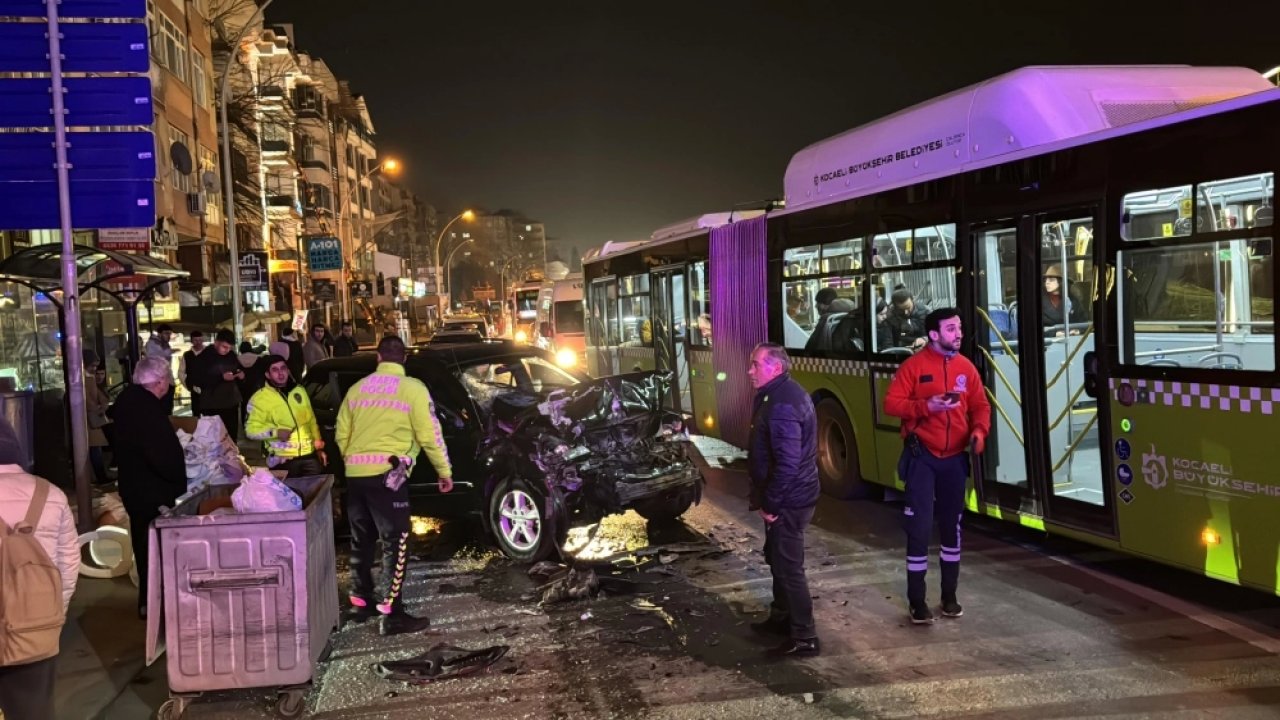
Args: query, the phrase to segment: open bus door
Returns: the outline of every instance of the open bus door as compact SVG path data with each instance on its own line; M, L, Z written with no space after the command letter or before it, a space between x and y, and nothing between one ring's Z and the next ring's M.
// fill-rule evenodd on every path
M1113 499L1110 464L1108 402L1096 399L1097 390L1108 382L1097 374L1096 350L1105 346L1094 319L1106 311L1106 283L1097 280L1094 234L1100 223L1096 206L1038 213L970 227L977 261L974 288L974 332L978 361L992 404L992 432L974 477L982 501L1022 516L1024 524L1036 525L1038 517L1108 536L1114 535Z
M655 364L656 370L673 372L673 384L665 400L666 407L676 412L692 413L689 364L687 341L687 318L688 298L684 265L654 270L651 277L651 288L653 305Z

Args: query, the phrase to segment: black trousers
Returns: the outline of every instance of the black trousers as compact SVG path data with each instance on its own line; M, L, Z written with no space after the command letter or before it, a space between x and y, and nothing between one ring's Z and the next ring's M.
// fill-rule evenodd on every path
M221 419L229 435L233 441L238 439L241 426L239 421L240 411L240 407L236 407L215 409L211 408L202 408L201 414L204 416L217 416Z
M940 568L942 601L955 600L957 590L961 556L961 528L964 510L964 496L968 471L968 456L964 453L940 459L922 446L915 451L907 446L899 462L899 473L905 484L904 525L907 537L906 559L908 583L908 603L917 606L926 605L926 578L932 529L936 523L940 536Z
M277 465L272 469L285 470L289 478L314 476L324 474L324 469L317 454L313 453L308 455L293 458Z
M126 505L126 510L130 523L130 534L131 544L134 556L134 563L138 573L138 588L139 594L138 605L140 609L146 606L148 594L149 548L148 542L149 528L152 521L159 516L158 508L149 508Z
M403 610L402 590L406 572L407 543L411 527L408 482L393 492L384 485L385 474L373 477L347 479L347 510L351 533L353 585L353 605L376 605L384 614ZM376 543L382 541L382 582L384 590L376 595L372 572Z
M0 668L0 710L5 720L47 720L54 717L54 686L56 675L57 661L56 657L25 664Z
M767 526L764 551L773 579L773 600L770 610L771 618L788 621L792 639L808 639L816 637L811 598L804 569L804 533L813 516L815 508L811 506L806 508L789 508L780 510L775 521Z

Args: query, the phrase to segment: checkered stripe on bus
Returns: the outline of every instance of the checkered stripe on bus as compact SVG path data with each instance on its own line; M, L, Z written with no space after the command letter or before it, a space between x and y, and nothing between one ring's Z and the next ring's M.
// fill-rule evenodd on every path
M1132 380L1112 378L1110 382L1111 396L1119 402L1119 388L1127 383L1137 391L1137 402L1175 407L1268 415L1272 415L1276 405L1280 403L1280 389L1250 387L1140 379Z
M655 352L652 348L644 347L621 347L618 349L619 357L623 358L640 359L653 359L655 356Z
M791 357L792 369L797 372L802 372L851 375L861 377L867 377L870 373L870 366L864 361L858 361L846 359L802 357Z
M708 350L695 350L697 349L689 351L690 362L697 364L703 364L708 365L712 364L712 351Z

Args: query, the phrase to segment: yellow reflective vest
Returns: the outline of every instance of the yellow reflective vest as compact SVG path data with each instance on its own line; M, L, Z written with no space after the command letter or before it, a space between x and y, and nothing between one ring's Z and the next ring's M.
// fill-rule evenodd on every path
M249 401L245 429L247 438L264 442L269 455L277 458L290 459L311 454L315 451L316 442L322 439L309 397L302 386L296 386L287 393L268 384L253 395ZM293 431L288 440L279 440L276 434L281 428Z
M440 477L452 477L451 464L429 391L421 381L405 375L404 367L397 363L381 362L373 374L351 387L343 401L337 417L336 442L343 455L347 477L372 477L389 471L389 456L398 455L406 465L411 466L422 449Z

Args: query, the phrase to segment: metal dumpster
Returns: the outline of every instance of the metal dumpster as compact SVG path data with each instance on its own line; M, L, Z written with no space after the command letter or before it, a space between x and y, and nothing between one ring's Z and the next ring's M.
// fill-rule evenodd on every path
M181 718L191 698L206 691L262 687L278 687L277 713L286 718L300 717L315 667L340 619L331 503L332 475L284 480L304 500L301 510L283 512L200 515L196 512L203 501L229 496L239 485L214 485L193 493L151 525L147 631L147 664L166 652L170 699L160 710L161 719Z

